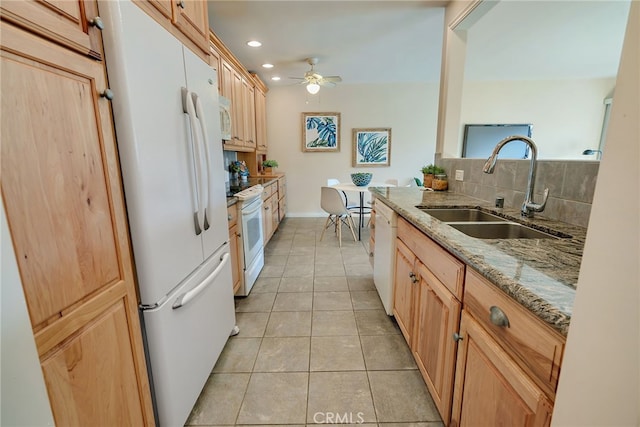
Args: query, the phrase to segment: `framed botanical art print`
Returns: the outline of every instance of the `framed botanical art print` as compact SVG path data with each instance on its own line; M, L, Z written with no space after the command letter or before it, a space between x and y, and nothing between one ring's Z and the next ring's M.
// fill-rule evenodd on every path
M353 139L352 143L353 147L352 166L357 167L384 166L390 166L391 142L391 128L372 128L370 129L353 129Z
M340 145L340 113L334 112L324 113L302 112L302 152L338 152Z

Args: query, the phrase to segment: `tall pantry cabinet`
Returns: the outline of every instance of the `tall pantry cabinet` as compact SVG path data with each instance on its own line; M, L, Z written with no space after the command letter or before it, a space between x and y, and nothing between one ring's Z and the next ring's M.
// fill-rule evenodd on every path
M0 183L6 215L40 363L54 419L57 425L154 425L154 419L138 314L132 259L115 142L108 87L102 54L98 20L94 19L97 7L93 1L38 2L2 2L1 11L1 168Z

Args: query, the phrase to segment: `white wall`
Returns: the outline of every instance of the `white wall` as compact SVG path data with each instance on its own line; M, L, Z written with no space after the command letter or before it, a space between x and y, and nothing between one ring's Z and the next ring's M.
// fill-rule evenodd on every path
M401 185L408 185L414 177L421 177L420 167L433 162L435 147L438 99L438 82L417 84L338 85L334 88L322 88L317 96L308 95L304 87L295 85L271 89L267 95L267 128L269 158L276 159L279 163L278 171L287 173L287 203L289 216L324 216L320 204L320 187L325 184L328 177L350 182L350 172L373 172L373 180L381 182L389 178L398 178ZM390 167L352 168L352 128L388 127L392 128ZM318 153L302 152L302 112L341 112L340 152Z
M640 2L634 1L631 6L618 77L615 103L612 107L606 150L601 161L570 327L560 378L552 424L557 426L640 426L640 273L639 269L640 251L640 127L637 122L640 115L639 99L640 51Z
M611 96L615 83L615 78L603 78L599 79L526 81L497 81L465 82L462 101L460 133L457 156L461 153L464 124L533 123L532 136L538 147L539 159L588 159L581 154L586 148L597 149L599 144L605 108L604 99Z

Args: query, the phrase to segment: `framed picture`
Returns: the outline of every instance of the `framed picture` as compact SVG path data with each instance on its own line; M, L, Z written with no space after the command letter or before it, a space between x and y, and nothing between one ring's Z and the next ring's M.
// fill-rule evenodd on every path
M391 142L391 128L373 128L371 129L353 129L353 148L352 167L358 167L385 166L390 166Z
M302 152L338 152L340 145L340 113L334 112L326 113L302 112Z

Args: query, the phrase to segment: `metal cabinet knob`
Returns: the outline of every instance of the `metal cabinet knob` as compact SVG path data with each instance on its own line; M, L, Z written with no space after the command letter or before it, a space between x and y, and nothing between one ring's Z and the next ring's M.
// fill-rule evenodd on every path
M177 6L183 9L185 9L185 4L184 0L180 0L182 1L177 2Z
M239 233L237 233L237 237L239 237L239 238L243 236Z
M411 272L409 275L409 276L411 279L412 283L417 283L418 281L417 277L416 277L415 273Z
M510 327L509 319L503 311L499 307L495 306L491 306L490 309L489 320L490 318L491 323L499 327Z
M96 16L96 17L88 21L90 25L102 31L103 29L104 31L104 24L100 17L101 16Z
M113 100L114 98L114 93L109 89L105 89L100 95L100 96L105 98L108 100Z
M463 336L457 333L453 333L453 338L455 342L456 340L456 342L460 341L464 339Z
M229 214L228 216L228 220L231 221L232 219L232 215Z

